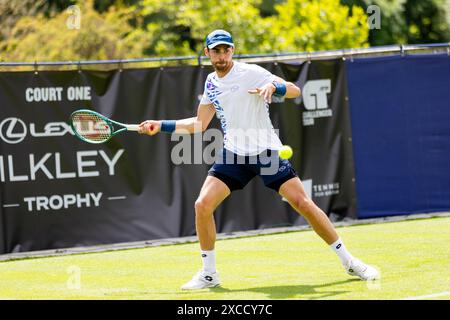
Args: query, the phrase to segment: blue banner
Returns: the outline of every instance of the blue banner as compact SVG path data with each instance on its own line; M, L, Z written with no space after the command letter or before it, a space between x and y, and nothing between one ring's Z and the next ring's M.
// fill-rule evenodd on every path
M450 55L415 55L356 59L346 62L352 129L352 137L355 166L358 218L364 218L422 212L446 211L450 209Z

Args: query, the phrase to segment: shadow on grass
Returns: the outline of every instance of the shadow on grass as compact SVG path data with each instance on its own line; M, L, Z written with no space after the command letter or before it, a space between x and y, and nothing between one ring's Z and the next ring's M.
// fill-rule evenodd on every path
M349 291L337 290L333 290L317 291L317 289L332 287L337 285L360 281L357 279L348 279L348 280L316 285L285 285L279 286L257 287L245 289L230 289L223 287L210 288L209 291L216 293L236 293L238 292L243 293L248 292L261 293L266 295L268 299L290 299L302 295L308 296L308 299L320 299L337 296L348 292Z
M203 300L205 298L205 294L211 293L231 295L222 297L225 299L234 298L232 293L258 293L266 295L266 297L262 297L257 299L299 299L303 298L312 300L319 299L323 299L329 297L336 297L349 291L337 290L332 287L354 282L360 282L360 279L348 279L346 280L314 285L285 285L261 287L244 288L238 289L230 289L222 286L214 288L190 291L185 291L181 290L176 292L169 290L165 292L157 291L129 291L114 293L109 292L104 294L106 296L125 297L130 298L154 296L162 296L167 295L171 296L175 295L181 298L184 296L187 298L194 298L198 295L201 295ZM324 288L329 288L329 290L316 290Z

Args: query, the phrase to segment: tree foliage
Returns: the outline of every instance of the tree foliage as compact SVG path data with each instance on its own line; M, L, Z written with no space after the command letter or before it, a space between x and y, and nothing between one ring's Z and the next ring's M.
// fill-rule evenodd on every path
M217 28L225 29L231 32L234 37L237 53L263 53L285 51L323 50L332 48L359 47L367 45L367 38L366 17L362 9L355 7L351 12L347 7L340 4L338 0L298 0L278 1L273 5L274 13L272 14L267 10L264 16L259 9L268 1L254 0L243 1L237 0L225 0L218 2L199 1L195 0L173 1L165 2L163 6L159 0L143 0L141 5L140 15L143 19L144 25L140 27L154 35L146 53L152 55L164 55L195 54L200 52L204 46L205 36L211 31Z
M369 5L375 5L380 8L381 16L381 28L370 30L369 39L370 45L405 44L450 42L450 0L341 0L342 3L349 6L356 5L362 7L365 11Z
M270 22L270 28L273 32L270 35L270 43L272 43L272 50L279 51L297 51L298 47L308 51L359 47L363 47L367 46L368 29L366 24L367 18L361 7L354 6L350 9L346 6L340 5L339 0L306 1L304 0L287 0L286 2L276 5L277 15L268 18Z
M133 30L127 21L131 14L131 8L116 9L112 7L102 15L93 9L93 0L80 2L79 6L82 14L79 29L71 29L67 27L68 12L53 13L48 19L43 12L33 16L29 15L19 19L12 29L7 40L0 42L1 58L8 61L36 61L59 60L105 59L124 58L133 58L141 56L142 45L127 36Z
M191 0L62 0L8 1L0 0L0 16L3 25L0 31L0 59L10 61L110 59L118 59L159 56L197 55L203 51L205 35L217 28L226 29L233 34L237 53L298 52L369 46L369 40L371 45L380 45L396 43L418 43L450 41L449 27L450 13L450 0L240 0L205 1ZM382 16L382 29L368 31L366 9L369 4L379 5ZM71 29L67 27L68 12L67 7L74 4L80 7L81 13L81 29Z

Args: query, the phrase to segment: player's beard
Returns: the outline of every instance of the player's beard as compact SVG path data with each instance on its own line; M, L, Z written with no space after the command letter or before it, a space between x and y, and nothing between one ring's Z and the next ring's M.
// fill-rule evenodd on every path
M227 70L228 70L229 66L231 65L231 61L217 61L219 62L215 62L214 65L213 65L216 71L223 72Z

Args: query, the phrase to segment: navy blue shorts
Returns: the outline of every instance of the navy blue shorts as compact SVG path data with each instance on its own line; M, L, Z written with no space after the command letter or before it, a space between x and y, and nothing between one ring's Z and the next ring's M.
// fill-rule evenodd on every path
M256 176L260 176L263 180L265 186L278 192L282 184L292 178L297 177L296 173L289 161L280 159L277 151L268 150L256 156L240 156L224 148L217 158L214 164L208 172L208 176L213 176L219 179L226 184L231 191L243 189L248 182Z

